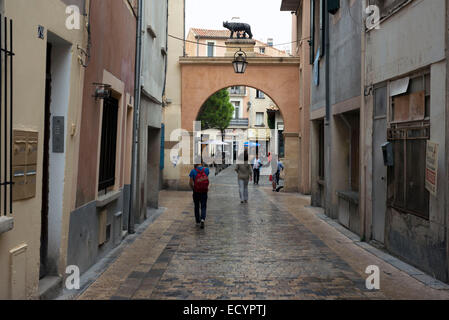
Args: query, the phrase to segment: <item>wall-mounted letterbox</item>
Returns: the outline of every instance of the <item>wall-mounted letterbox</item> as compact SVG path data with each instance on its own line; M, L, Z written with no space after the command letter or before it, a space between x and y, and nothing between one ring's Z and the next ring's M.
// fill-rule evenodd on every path
M23 200L35 197L36 193L36 187L38 144L38 133L32 131L14 130L13 135L13 151L12 168L14 185L13 186L13 201Z
M13 147L13 166L16 166L25 165L27 160L26 161L27 155L27 144L28 134L27 132L19 131L14 131L14 135L13 140L14 144Z
M27 146L27 165L33 164L37 165L38 145L38 133L36 132L30 132L28 133Z
M15 166L17 167L13 167L13 182L14 184L12 190L13 188L13 201L22 200L22 199L26 199L26 167L24 166Z
M25 177L26 182L25 187L25 194L27 199L30 198L34 198L36 195L36 184L37 166L35 165L28 165L30 166L26 166Z
M394 164L393 145L389 142L387 142L382 145L382 150L384 162L384 165L389 167L393 167L394 165Z

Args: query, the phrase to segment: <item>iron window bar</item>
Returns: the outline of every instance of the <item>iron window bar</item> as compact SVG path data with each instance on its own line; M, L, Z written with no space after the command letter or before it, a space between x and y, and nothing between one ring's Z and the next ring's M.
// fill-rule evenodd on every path
M8 216L8 206L10 216L13 212L13 187L14 183L12 177L12 157L13 135L13 59L14 55L13 48L13 20L0 16L0 102L3 106L0 110L0 135L3 133L4 137L0 137L0 197L0 215ZM3 201L3 209L2 211L1 201ZM3 155L2 152L2 143L3 145ZM3 190L3 198L1 196L2 192ZM2 129L3 124L3 132Z

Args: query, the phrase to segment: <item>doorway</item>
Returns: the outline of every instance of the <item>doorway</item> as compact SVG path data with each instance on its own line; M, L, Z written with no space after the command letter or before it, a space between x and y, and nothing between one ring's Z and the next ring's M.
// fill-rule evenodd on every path
M52 44L47 42L46 71L45 103L44 138L43 172L42 193L41 222L41 230L40 263L40 270L39 275L40 279L44 278L48 273L47 259L48 249L48 209L49 187L49 148L50 126L50 121L51 87L52 83L51 74L51 60Z
M41 220L40 273L40 279L58 274L58 267L61 236L61 227L63 211L63 200L65 173L66 142L66 123L68 111L70 88L70 74L72 57L71 44L48 31L47 38L45 104L45 112L43 143L43 171Z
M159 197L160 183L161 160L160 156L161 152L161 129L159 128L148 127L148 133L147 174L147 188L148 192L147 199L147 207L157 209L159 205L158 201Z

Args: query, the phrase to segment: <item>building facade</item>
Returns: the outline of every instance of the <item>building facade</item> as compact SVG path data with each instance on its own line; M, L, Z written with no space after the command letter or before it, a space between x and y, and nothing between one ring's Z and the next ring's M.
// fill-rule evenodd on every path
M165 131L162 122L163 106L165 102L166 81L168 54L168 0L163 1L143 1L142 30L142 47L140 61L140 89L138 101L139 105L139 121L137 141L137 166L135 182L133 193L133 210L136 223L140 223L149 217L148 208L158 208L159 191L162 185L162 172L164 165L163 154L163 142L165 138Z
M179 57L185 56L185 46L184 42L170 37L168 39L167 81L165 97L166 97L166 105L163 110L163 121L165 128L164 153L163 187L170 189L178 189L178 185L180 174L180 166L176 165L178 160L177 155L172 154L172 148L177 144L176 137L172 139L171 134L181 127L181 67L179 63ZM185 0L182 1L169 1L168 33L172 35L185 35Z
M13 181L12 203L2 197L2 209L5 202L7 211L0 213L0 293L0 299L37 299L46 294L45 289L48 284L60 282L60 276L65 270L68 245L67 236L69 228L70 212L75 208L78 159L82 95L85 70L83 66L86 57L83 53L87 45L86 19L82 14L85 9L84 1L70 1L50 0L35 2L23 0L7 0L2 2L5 16L12 20L13 60L13 73L7 71L13 82L7 82L6 92L13 90L7 105L2 100L2 115L8 108L8 103L12 104L13 121L11 131L12 144L7 144L12 154L11 172ZM68 5L76 5L80 13L79 20L71 20L74 24L79 23L80 28L68 28L66 22L69 17L66 11ZM12 63L2 55L2 79L6 69L11 70ZM9 34L10 26L8 21L7 26ZM4 41L2 34L2 49Z
M415 0L389 1L324 1L320 0L300 1L282 1L282 10L290 10L296 14L293 34L302 39L309 37L309 62L311 69L310 81L301 82L302 98L310 89L310 109L311 131L310 140L312 205L323 207L327 214L364 239L384 248L400 258L441 280L448 282L447 180L447 50L448 2L443 0L430 2ZM305 22L310 18L310 29ZM402 34L396 30L408 30Z
M447 159L447 50L448 2L443 0L431 1L402 1L389 2L367 1L369 5L377 5L380 10L379 28L367 28L364 43L366 47L364 85L366 89L366 113L364 118L367 132L364 143L366 174L366 221L367 239L372 239L382 244L391 252L404 260L443 281L448 282L448 256L447 227L448 219L447 196L448 184ZM396 31L405 28L407 32L403 35Z
M130 203L126 196L126 186L129 182L131 173L132 128L134 107L134 89L136 42L136 20L138 9L135 2L127 1L116 1L109 3L101 1L90 1L88 14L90 21L88 40L90 58L86 64L79 133L80 141L76 189L76 200L70 216L68 237L67 264L77 266L82 274L120 243L128 231L124 227L128 225Z

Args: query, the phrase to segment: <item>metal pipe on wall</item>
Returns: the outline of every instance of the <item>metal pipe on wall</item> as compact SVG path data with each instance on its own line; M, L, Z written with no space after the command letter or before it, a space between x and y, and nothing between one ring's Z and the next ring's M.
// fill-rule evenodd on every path
M131 174L130 199L129 210L129 215L128 232L131 234L135 233L134 226L134 213L133 208L137 198L137 166L138 152L139 132L140 128L139 124L140 114L140 99L141 77L141 67L142 45L142 27L143 5L143 0L139 0L138 3L137 26L136 31L136 48L135 71L135 89L133 131L132 157Z
M365 58L366 47L365 18L364 11L367 6L367 0L362 0L362 8L361 33L361 95L360 118L360 145L359 150L362 150L360 160L360 166L361 170L360 179L360 202L359 211L361 219L361 230L362 238L367 239L367 226L366 224L368 211L367 204L366 184L368 183L367 178L367 165L365 162L364 150L365 146L365 139L367 139L366 131L367 129L367 123L368 119L364 119L367 117L364 91L365 93L365 70L366 56Z

